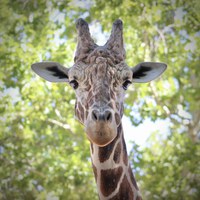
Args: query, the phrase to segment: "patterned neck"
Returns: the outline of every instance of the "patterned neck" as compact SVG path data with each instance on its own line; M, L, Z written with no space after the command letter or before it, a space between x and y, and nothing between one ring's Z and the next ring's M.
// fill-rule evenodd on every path
M142 199L139 192L138 187L136 183L135 178L132 172L130 165L128 161L128 157L125 143L121 124L118 128L118 134L116 138L108 145L104 147L100 147L92 143L91 144L91 152L92 164L99 195L100 200L140 200Z

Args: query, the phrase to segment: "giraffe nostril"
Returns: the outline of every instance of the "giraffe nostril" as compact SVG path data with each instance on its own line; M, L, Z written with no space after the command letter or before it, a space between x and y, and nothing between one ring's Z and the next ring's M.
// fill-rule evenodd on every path
M112 113L109 111L107 111L104 113L105 117L106 122L107 121L111 121L112 119Z
M107 122L112 120L112 113L109 111L108 110L103 112L100 112L96 110L93 110L92 113L92 119L95 121L103 121Z
M99 120L98 119L98 115L96 111L92 111L92 119L95 121Z

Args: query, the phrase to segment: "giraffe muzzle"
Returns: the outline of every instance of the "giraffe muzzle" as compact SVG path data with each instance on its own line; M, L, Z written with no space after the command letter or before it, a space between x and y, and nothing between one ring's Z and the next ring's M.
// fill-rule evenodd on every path
M113 141L113 140L117 135L116 124L114 119L113 121L113 114L110 110L106 110L101 112L99 110L95 109L90 112L90 115L87 120L85 126L85 130L90 141L98 145L99 146L105 146L111 142Z

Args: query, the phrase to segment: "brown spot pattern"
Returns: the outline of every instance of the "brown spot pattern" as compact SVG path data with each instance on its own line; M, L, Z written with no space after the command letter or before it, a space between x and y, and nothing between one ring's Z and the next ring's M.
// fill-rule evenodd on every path
M109 200L133 200L134 198L134 194L132 190L130 185L126 176L124 176L123 180L120 186L119 192L112 198Z
M122 125L121 124L117 127L117 131L118 135L120 135L122 131Z
M115 100L115 95L113 91L111 89L110 91L111 99L114 100Z
M78 109L77 110L76 108L75 113L79 120L81 120L81 118L80 113Z
M95 178L96 183L97 181L97 169L93 163L92 165Z
M120 162L121 150L121 145L120 141L117 145L117 146L114 153L113 159L115 163L119 163Z
M109 102L108 107L112 108L113 109L114 108L112 102Z
M118 139L119 136L117 136L111 143L106 146L102 147L99 147L99 158L100 162L104 162L104 161L108 160L113 150L115 144Z
M87 85L86 91L89 91L91 88L91 86L88 79L85 83L85 85Z
M93 143L90 143L92 154L94 153Z
M81 113L84 112L84 108L82 106L80 102L78 102L78 108Z
M129 165L129 175L134 186L138 191L139 189L136 182L135 178L132 171L131 167Z
M94 102L94 99L92 98L91 97L88 103L89 106L92 106Z
M88 94L88 101L93 95L93 93L91 89Z
M116 109L119 110L119 103L117 101L116 105Z
M78 109L78 115L82 122L84 121L84 109L79 101L77 105Z
M121 120L120 116L116 113L115 114L115 120L117 125L119 125L121 121Z
M121 104L120 113L121 118L122 117L124 112L124 106L125 105Z
M115 190L117 186L123 171L122 167L117 167L119 168L105 170L101 170L101 184L100 186L102 194L107 197L108 196Z
M128 166L128 157L126 147L126 146L123 136L122 138L123 152L123 160L125 165Z
M86 118L84 119L87 119L88 115L88 111L86 109Z
M81 119L81 121L84 122L84 112L82 112L80 113Z
M94 102L93 98L93 94L92 90L90 90L87 97L87 110Z

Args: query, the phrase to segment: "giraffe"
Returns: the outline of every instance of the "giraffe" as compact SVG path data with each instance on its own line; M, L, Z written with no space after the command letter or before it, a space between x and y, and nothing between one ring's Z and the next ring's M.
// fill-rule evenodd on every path
M32 64L32 70L37 74L48 81L53 82L68 82L74 90L76 95L75 112L76 118L84 125L86 134L90 142L91 161L97 187L98 194L100 200L141 200L142 198L129 162L124 137L121 118L122 120L124 106L123 105L126 90L131 83L144 83L153 80L162 74L168 66L166 64L157 62L142 62L131 68L125 63L125 51L123 41L123 24L121 20L116 20L113 24L111 35L105 45L99 47L91 37L88 24L82 19L78 19L76 25L78 36L78 42L74 59L74 65L68 69L56 62L40 62Z

